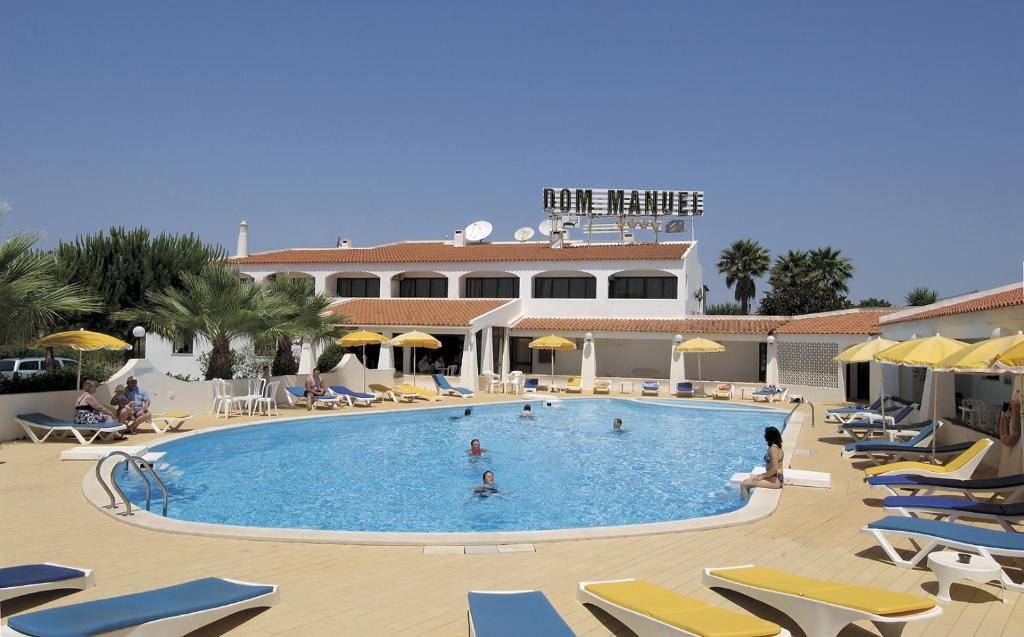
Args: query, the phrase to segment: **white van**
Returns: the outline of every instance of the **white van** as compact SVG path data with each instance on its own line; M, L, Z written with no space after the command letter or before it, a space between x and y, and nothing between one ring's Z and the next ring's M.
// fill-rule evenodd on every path
M8 379L13 377L16 372L23 377L34 375L38 374L46 370L45 358L39 357L30 357L28 358L10 358L0 359L0 375ZM62 358L55 358L55 369L69 368L74 369L77 364L77 360Z

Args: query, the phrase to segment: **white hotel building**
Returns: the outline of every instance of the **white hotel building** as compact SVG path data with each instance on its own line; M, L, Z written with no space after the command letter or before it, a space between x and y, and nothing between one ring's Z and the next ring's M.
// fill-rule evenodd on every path
M353 326L393 336L416 328L440 338L444 347L427 355L444 359L446 371L465 387L481 388L483 375L494 372L504 377L515 369L544 379L550 372L549 353L528 349L529 340L552 333L576 340L578 349L555 354L555 375L581 377L586 391L597 378L630 380L661 379L667 392L669 383L698 379L697 355L672 353L675 342L698 335L724 343L726 352L701 355L700 378L706 381L785 385L809 398L836 400L867 398L877 372L867 366L840 366L830 360L837 352L878 332L879 311L848 311L801 317L703 316L697 295L704 283L697 242L587 244L567 242L559 248L545 242L465 242L459 232L454 241L405 241L364 248L342 242L344 247L325 249L291 249L248 254L248 227L242 223L238 254L229 261L244 278L259 281L275 276L308 277L316 290L338 299L331 310ZM152 336L147 342L147 358L164 371L199 376L196 358L202 343L171 343ZM368 349L368 367L413 371L412 351L386 346ZM303 351L300 372L308 371L317 352Z

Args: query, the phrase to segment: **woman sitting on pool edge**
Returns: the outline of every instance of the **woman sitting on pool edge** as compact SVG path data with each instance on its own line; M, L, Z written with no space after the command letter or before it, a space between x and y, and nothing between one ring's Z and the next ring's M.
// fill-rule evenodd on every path
M764 457L764 461L766 468L765 472L761 474L753 474L740 484L740 493L742 498L747 498L750 488L755 487L775 489L781 489L783 485L783 471L782 466L784 455L782 449L782 439L781 434L775 426L769 426L764 429L764 438L769 447Z
M488 450L481 447L480 439L471 439L471 445L470 449L466 450L465 454L476 456L480 456Z
M491 470L483 472L482 479L483 484L479 485L474 488L474 492L481 497L487 497L493 494L497 494L499 490L495 484L494 474Z

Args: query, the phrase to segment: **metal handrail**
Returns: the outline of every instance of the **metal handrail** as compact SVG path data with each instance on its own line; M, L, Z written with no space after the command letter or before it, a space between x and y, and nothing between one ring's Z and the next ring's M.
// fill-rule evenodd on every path
M110 482L109 488L100 471L105 461L113 457L124 457L127 466L129 464L144 482L146 486L146 510L149 511L151 507L151 484L140 466L146 468L156 481L162 492L162 512L165 517L167 513L168 492L165 485L156 472L152 464L139 456L134 456L122 451L112 451L97 462L95 472L97 480L110 499L110 504L102 508L117 509L118 505L114 495L115 491L125 503L126 511L122 515L128 516L134 515L130 501L118 485L113 476L116 466L112 469L109 476Z
M806 404L811 407L811 426L814 427L816 418L815 409L813 402L809 401L801 401L796 404L790 412L785 421L784 425L788 426L789 422L793 415L802 405Z

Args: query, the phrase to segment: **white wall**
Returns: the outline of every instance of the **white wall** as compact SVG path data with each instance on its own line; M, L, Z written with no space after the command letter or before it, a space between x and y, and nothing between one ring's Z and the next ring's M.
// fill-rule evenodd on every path
M603 339L595 336L598 377L608 377L669 379L671 338L643 339ZM539 369L535 364L534 371Z
M748 341L724 341L719 341L726 347L725 351L717 353L706 353L700 355L700 372L703 380L714 381L749 382L753 383L758 381L759 343ZM685 357L685 368L689 380L696 380L698 376L698 363L697 354L687 353Z

